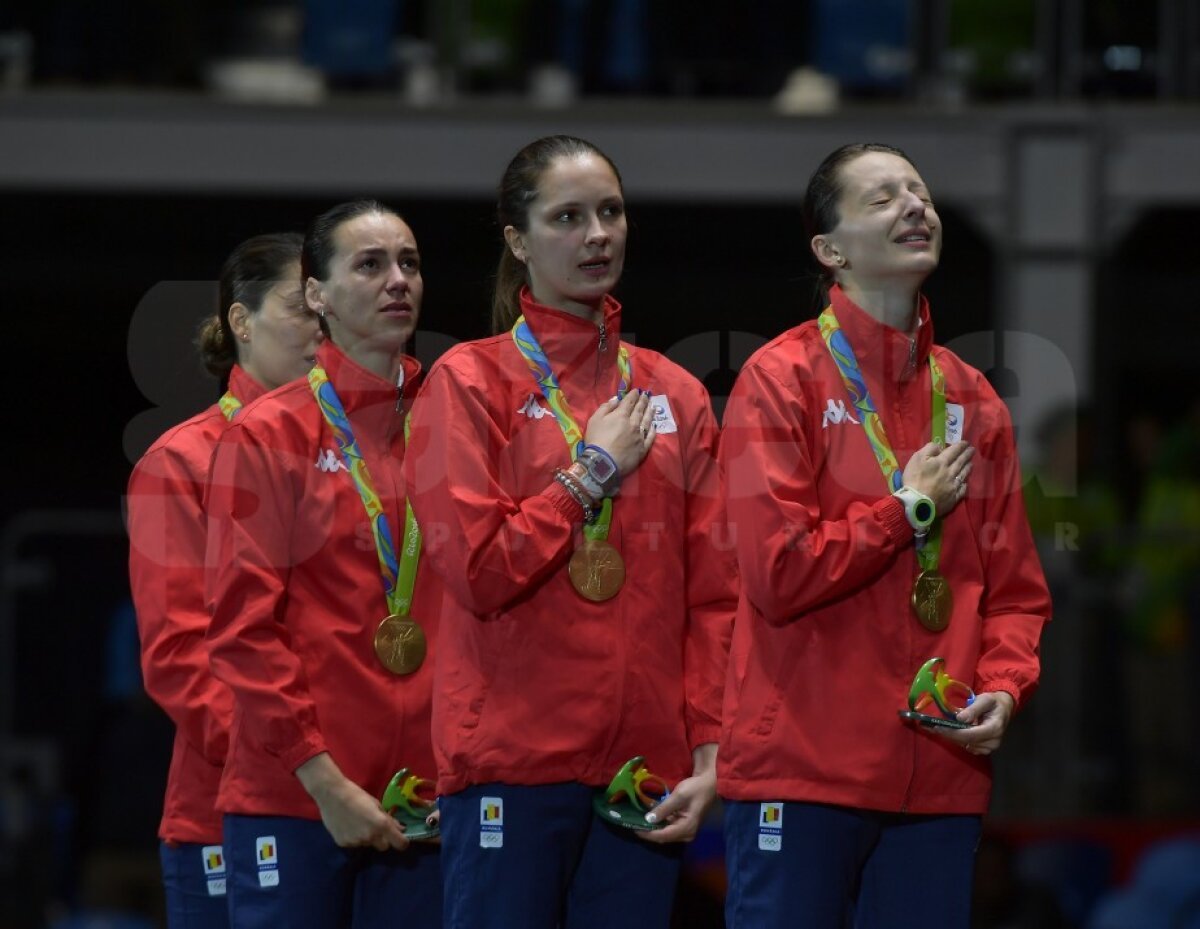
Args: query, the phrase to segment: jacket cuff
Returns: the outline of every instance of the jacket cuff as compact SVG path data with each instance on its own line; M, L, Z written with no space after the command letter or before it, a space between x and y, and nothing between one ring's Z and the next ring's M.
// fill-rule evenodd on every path
M564 486L556 480L541 494L547 498L556 511L560 513L568 523L574 524L583 522L586 514L583 508L570 494Z
M1021 706L1021 694L1020 689L1016 683L1006 680L991 680L980 684L978 693L1000 692L1004 692L1010 695L1014 702L1013 714L1016 714Z
M280 753L280 759L287 771L293 772L308 760L328 750L324 742L320 737L311 737L306 739L284 752Z
M888 535L897 546L903 546L913 542L914 536L913 528L909 523L905 513L904 505L899 498L890 495L876 502L873 508L875 516Z
M719 743L721 734L721 724L716 722L702 722L696 721L687 723L687 737L689 750L694 751L698 746L708 743Z

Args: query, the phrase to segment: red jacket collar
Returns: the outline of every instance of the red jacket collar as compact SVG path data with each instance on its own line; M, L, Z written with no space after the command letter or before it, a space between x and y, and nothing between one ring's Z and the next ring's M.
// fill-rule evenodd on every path
M549 360L561 387L579 374L592 382L615 366L620 342L621 304L609 295L605 295L603 309L605 350L600 352L600 331L597 324L564 311L537 303L527 287L522 289L520 296L521 310L532 332Z
M839 324L850 342L861 369L889 383L911 380L926 362L933 343L934 336L928 301L923 294L918 295L917 327L915 333L906 333L880 322L850 300L837 284L830 289L831 304Z
M266 388L247 373L243 368L235 364L230 371L227 390L245 406L267 392Z
M392 437L403 426L403 412L409 409L421 378L421 365L416 359L406 355L402 357L403 384L400 390L403 399L401 411L397 411L397 385L364 368L346 354L327 338L317 350L317 362L327 373L347 414L353 414L356 425L368 430L372 436Z

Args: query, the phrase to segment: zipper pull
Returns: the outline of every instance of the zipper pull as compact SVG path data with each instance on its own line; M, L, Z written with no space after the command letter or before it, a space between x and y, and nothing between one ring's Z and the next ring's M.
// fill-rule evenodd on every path
M397 393L397 397L395 411L400 412L402 408L403 394L403 388L405 377L403 366L401 366L398 372L396 387Z
M604 320L599 321L599 338L598 351L603 354L607 351L607 335L606 326Z

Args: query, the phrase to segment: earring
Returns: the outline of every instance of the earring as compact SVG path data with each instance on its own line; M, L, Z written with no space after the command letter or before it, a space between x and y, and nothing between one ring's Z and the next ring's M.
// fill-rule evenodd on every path
M840 267L844 265L845 261L844 256L838 255L835 260L838 266Z
M240 335L240 337L243 342L248 341L248 333L244 332Z

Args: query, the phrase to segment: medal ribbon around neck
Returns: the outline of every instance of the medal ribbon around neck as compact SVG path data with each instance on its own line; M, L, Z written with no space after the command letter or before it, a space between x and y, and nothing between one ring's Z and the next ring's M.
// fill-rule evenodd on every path
M218 405L221 412L227 421L232 421L243 406L242 402L230 391L228 391L218 399Z
M522 314L516 321L510 333L518 350L526 362L566 440L574 462L585 446L584 435L572 413L568 401L553 372L548 358ZM600 514L593 524L584 524L584 535L589 539L605 541L611 528L612 498L605 498L602 503ZM632 384L633 376L627 348L623 344L618 349L617 363L619 372L618 399L624 398Z
M850 398L860 414L864 431L890 491L894 492L903 486L902 472L886 435L883 423L873 402L850 342L843 332L831 306L827 306L818 319L819 330L833 359L839 370ZM932 392L932 440L945 445L946 407L944 375L931 352L928 357ZM943 523L938 518L923 542L917 546L917 558L922 571L936 571L939 563Z
M319 364L308 371L308 381L321 411L333 433L347 469L357 488L372 529L389 614L409 617L421 547L421 534L409 500L405 501L404 547L398 560L390 527L381 502L359 448L343 406L324 369ZM405 437L407 442L410 425L405 417Z

